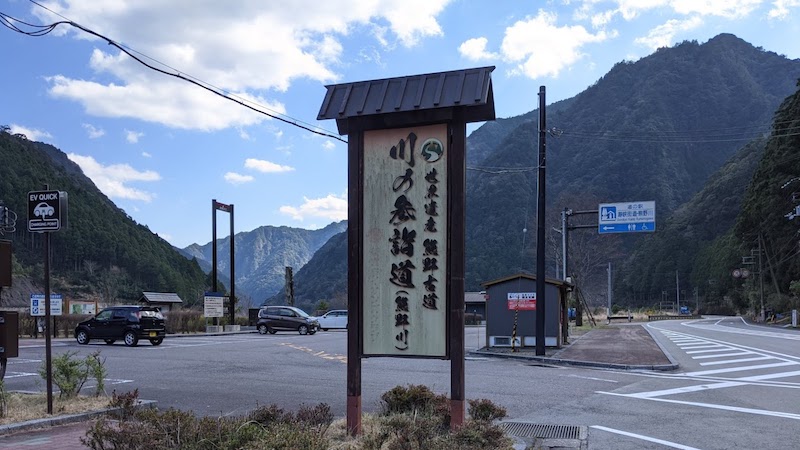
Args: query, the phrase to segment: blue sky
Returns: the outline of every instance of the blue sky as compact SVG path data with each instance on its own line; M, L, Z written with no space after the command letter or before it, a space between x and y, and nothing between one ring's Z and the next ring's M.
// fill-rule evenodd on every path
M538 86L546 86L548 103L574 96L598 80L619 60L637 60L659 48L690 40L704 42L721 33L732 33L753 44L793 59L800 58L800 0L566 0L562 1L460 0L235 0L230 2L185 0L44 0L38 4L152 59L148 61L167 71L178 71L231 93L264 111L281 114L336 134L335 123L315 121L328 84L495 65L493 80L497 117L510 117L536 109ZM0 123L35 140L50 143L67 153L111 200L135 219L178 247L211 240L210 199L235 205L237 233L266 225L316 228L346 218L346 143L313 134L249 110L185 82L148 69L101 40L66 24L42 37L30 37L0 26L0 43L4 61L0 69ZM31 24L48 24L64 19L27 0L1 0L0 12ZM219 236L227 236L227 214L219 213Z

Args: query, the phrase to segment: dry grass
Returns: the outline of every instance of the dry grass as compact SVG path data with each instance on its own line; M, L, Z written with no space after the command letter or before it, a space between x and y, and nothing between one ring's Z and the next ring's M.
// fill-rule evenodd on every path
M68 400L60 400L54 395L53 402L53 416L47 414L47 399L46 394L29 394L12 392L7 394L7 416L0 418L0 424L4 425L49 417L79 413L104 409L109 407L109 398L104 396L98 397L79 396Z

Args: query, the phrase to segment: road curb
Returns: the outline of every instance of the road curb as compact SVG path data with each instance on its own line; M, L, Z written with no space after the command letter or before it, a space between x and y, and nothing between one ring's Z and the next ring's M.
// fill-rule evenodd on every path
M0 436L20 432L41 428L51 427L86 421L95 418L107 415L112 415L121 412L124 408L119 407L115 408L109 408L81 413L45 418L10 424L0 426ZM155 408L157 401L153 400L141 400L133 409Z
M490 352L477 350L468 352L470 355L481 356L487 356L510 359L526 360L558 365L564 365L582 367L590 367L625 370L669 371L678 369L678 364L640 365L619 364L590 361L585 361L571 360L549 357Z
M653 333L650 328L649 323L642 327L648 332L655 343L666 357L667 357L671 364L675 366L675 369L679 368L679 364L677 362L662 344L658 340Z

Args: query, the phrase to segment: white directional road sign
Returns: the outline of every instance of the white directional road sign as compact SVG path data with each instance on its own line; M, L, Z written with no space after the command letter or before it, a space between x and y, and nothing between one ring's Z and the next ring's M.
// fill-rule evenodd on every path
M614 233L645 232L655 232L655 201L641 201L639 202L615 203L600 204L598 208L598 230L599 234Z
M45 316L45 294L30 294L31 308L31 316ZM61 294L51 294L50 299L51 315L62 315L62 298Z

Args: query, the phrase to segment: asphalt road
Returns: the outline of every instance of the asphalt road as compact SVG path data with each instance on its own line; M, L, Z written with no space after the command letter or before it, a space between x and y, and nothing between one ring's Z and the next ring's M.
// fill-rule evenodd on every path
M797 432L800 424L800 333L745 325L739 318L678 322L660 322L648 324L659 342L682 367L674 373L633 372L553 366L507 359L468 357L465 374L467 399L488 398L508 409L508 420L545 424L588 425L590 449L696 448L701 449L783 449L800 447ZM242 414L260 405L277 404L290 410L301 404L328 403L337 417L346 414L346 332L331 331L305 337L291 332L272 335L245 334L232 336L169 338L158 348L145 342L134 348L100 343L82 347L73 341L56 341L52 352L77 351L81 356L100 349L109 372L106 391L124 392L139 388L141 398L157 400L160 408L176 407L210 415ZM425 384L440 393L449 393L449 361L376 358L362 360L363 404L365 412L380 411L380 394L398 385ZM46 385L36 373L44 358L45 349L41 344L20 349L20 357L10 361L5 381L7 389L43 391ZM483 328L466 328L466 350L477 348L483 341Z

